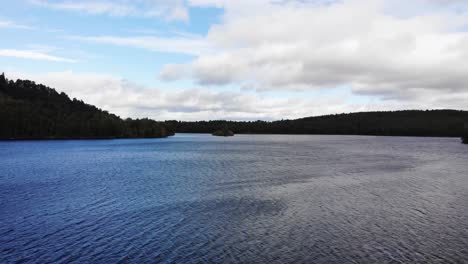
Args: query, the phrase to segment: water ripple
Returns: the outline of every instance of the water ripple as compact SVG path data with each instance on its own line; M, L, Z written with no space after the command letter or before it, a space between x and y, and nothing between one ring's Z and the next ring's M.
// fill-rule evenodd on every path
M468 262L468 150L455 139L313 136L253 136L243 135L228 139L221 139L203 135L185 135L166 139L149 140L0 142L0 263L318 263L464 263Z

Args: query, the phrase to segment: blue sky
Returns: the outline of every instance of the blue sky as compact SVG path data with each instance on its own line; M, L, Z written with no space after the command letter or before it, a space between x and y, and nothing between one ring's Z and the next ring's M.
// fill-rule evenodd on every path
M8 49L12 47L25 50L36 50L53 53L54 55L77 61L68 65L47 61L38 61L25 63L25 59L20 59L13 57L0 59L3 65L33 71L52 71L66 68L78 71L88 71L96 73L114 74L147 85L157 82L156 74L166 62L179 63L189 62L195 56L187 54L147 51L143 49L78 42L72 39L76 36L117 35L121 37L142 36L174 36L178 34L194 34L202 36L207 33L210 25L220 20L221 10L217 8L192 8L188 11L192 22L182 21L167 21L163 19L132 16L101 15L45 8L27 1L10 2L2 12L0 18L18 23L30 29L12 28L2 30L5 37L2 43L2 48Z
M40 82L122 116L191 120L206 119L267 120L356 111L443 108L467 109L468 65L467 5L462 1L417 0L409 4L399 0L288 1L166 0L94 0L21 0L4 2L0 14L0 71L4 71L9 78L26 78Z

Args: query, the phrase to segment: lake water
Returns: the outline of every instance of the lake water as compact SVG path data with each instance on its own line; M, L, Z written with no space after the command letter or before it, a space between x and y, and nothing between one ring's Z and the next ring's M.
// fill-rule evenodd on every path
M206 135L182 134L164 139L54 141L0 142L0 263L24 262L39 263L55 262L100 263L331 263L468 263L468 146L460 144L459 139L343 136L239 135L228 139Z

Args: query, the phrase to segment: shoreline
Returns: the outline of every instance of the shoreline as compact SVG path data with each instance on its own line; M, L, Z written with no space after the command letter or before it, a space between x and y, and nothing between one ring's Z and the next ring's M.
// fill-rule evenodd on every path
M95 137L91 138L71 137L58 137L36 138L20 138L0 139L0 142L25 141L48 141L71 140L107 140L130 139L160 139L172 137L178 134L186 134L203 135L212 136L212 133L201 133L185 132L181 132L170 135L158 137ZM348 136L371 137L390 137L413 138L462 138L458 136L424 136L402 135L380 135L358 134L297 134L263 133L236 133L236 135L256 135L263 136L261 135L270 136L274 135L281 136Z
M106 140L127 139L151 139L166 138L176 135L174 134L171 135L154 137L53 137L23 138L18 138L0 139L0 142L11 141L45 141L66 140Z

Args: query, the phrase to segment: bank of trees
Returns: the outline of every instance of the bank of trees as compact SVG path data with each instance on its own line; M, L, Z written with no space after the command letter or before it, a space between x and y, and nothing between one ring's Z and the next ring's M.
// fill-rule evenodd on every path
M28 80L19 80L15 81L7 80L3 73L0 77L0 139L32 139L55 138L128 138L165 137L174 133L166 128L163 123L148 119L124 119L76 99L71 99L64 93L59 93L55 90Z
M235 133L272 134L327 134L350 135L374 135L397 136L427 136L460 137L463 133L463 125L468 119L468 111L444 110L432 110L426 111L408 110L406 111L382 112L368 112L344 114L330 115L304 118L292 120L285 120L269 122L261 121L248 121L244 122L226 121L205 121L189 122L167 121L168 126L173 128L176 132L193 133L210 133L226 126Z
M465 123L464 128L464 132L462 136L462 143L467 144L468 144L468 123Z

